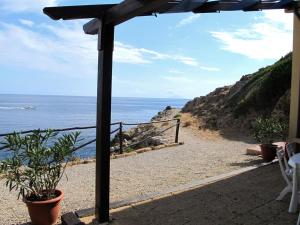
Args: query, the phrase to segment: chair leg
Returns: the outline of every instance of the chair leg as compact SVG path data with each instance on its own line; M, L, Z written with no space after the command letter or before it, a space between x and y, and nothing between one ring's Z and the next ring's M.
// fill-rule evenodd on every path
M300 225L300 214L299 212L297 223L296 225Z
M297 192L293 192L292 195L289 208L289 213L296 213L297 210L298 200Z
M291 213L295 213L297 211L298 201L298 174L296 173L296 169L294 169L293 178L292 191L292 195L289 208L289 212Z
M292 192L292 187L290 186L286 186L281 192L277 198L276 199L277 201L281 201L285 196L287 194L290 192Z

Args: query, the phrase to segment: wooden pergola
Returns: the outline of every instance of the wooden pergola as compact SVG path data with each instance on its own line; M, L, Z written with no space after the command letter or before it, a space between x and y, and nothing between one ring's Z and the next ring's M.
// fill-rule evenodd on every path
M44 13L55 20L61 19L66 20L91 18L92 20L84 25L83 29L86 34L94 35L98 35L98 74L97 91L96 152L96 191L95 212L97 220L101 223L109 221L109 198L110 176L110 139L111 105L112 71L113 61L114 35L114 30L115 26L139 16L149 16L157 14L176 13L192 12L195 13L213 13L223 11L255 11L275 9L284 9L288 12L294 12L293 51L291 98L289 133L289 137L300 143L300 112L299 108L300 94L300 30L299 1L291 0L222 0L218 1L204 0L125 0L117 4L107 4L91 5L50 7L44 8Z

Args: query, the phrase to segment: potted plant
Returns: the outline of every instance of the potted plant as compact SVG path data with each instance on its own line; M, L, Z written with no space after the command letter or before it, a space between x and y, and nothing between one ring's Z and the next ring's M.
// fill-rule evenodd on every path
M74 151L75 145L78 140L80 133L76 132L62 135L58 135L58 133L51 130L44 131L36 130L29 134L23 135L16 133L6 136L2 144L5 149L10 152L10 157L0 162L0 172L6 180L6 185L10 191L14 190L18 191L18 200L21 195L27 206L31 220L34 225L50 225L55 223L60 213L60 202L65 194L61 190L57 190L56 188L66 168L67 164L71 159Z
M281 140L285 139L285 138L287 131L287 123L278 119L278 118L274 117L266 118L260 117L258 118L257 118L254 126L253 133L254 138L260 143L261 152L263 160L268 162L273 160L275 158L276 154L276 150L277 146L273 144L274 140L278 138L282 139Z

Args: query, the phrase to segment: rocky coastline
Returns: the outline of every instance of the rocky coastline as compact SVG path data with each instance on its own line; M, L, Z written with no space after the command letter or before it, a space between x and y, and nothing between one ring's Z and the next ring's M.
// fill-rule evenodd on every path
M122 135L124 152L130 152L138 149L149 148L147 147L153 148L157 146L163 146L163 145L167 146L174 143L174 131L177 121L180 117L180 113L181 109L175 108L170 107L172 106L167 106L163 111L159 112L154 116L152 118L148 123L141 124L129 129L129 130L122 132ZM115 153L119 153L120 139L120 134L118 134L112 139L112 144L111 151Z

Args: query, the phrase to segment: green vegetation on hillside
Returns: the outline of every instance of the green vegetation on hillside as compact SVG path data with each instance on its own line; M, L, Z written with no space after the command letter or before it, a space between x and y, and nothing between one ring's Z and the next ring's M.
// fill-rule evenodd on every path
M230 98L229 102L229 106L233 106L235 116L239 116L245 114L251 109L253 109L256 111L265 111L265 113L270 113L281 96L283 96L290 87L291 79L292 55L290 52L289 54L282 58L274 64L261 69L255 73L250 76L249 80L240 91Z
M201 123L200 128L206 129L221 130L225 131L229 129L239 131L243 130L243 133L250 133L257 117L275 117L282 122L287 124L289 112L292 62L292 54L290 53L272 65L260 69L255 73L243 76L242 78L233 85L217 88L212 92L204 96L197 97L189 102L182 108L182 112L187 112L199 118Z

